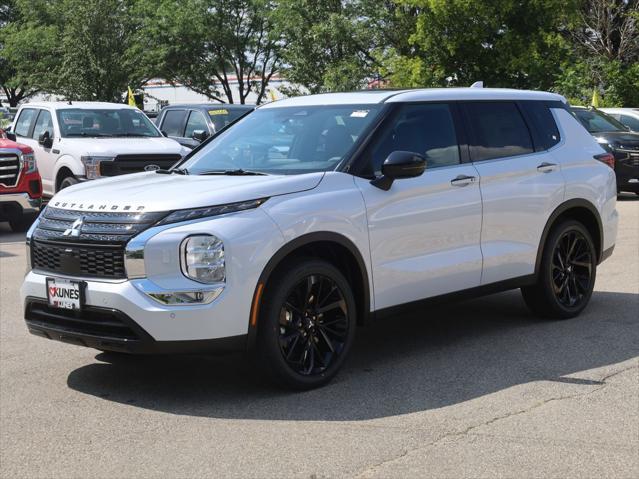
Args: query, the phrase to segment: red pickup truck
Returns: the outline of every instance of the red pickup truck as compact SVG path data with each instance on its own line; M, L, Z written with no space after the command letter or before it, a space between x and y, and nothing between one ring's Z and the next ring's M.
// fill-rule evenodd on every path
M8 221L13 231L25 231L34 220L39 212L42 195L41 178L37 168L33 150L28 146L14 142L16 138L0 129L0 221Z

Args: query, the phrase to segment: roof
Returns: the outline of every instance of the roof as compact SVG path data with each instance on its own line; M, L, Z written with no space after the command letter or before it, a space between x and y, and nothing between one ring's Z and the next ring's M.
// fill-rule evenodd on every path
M38 107L58 109L133 109L137 108L123 103L95 102L77 102L31 102L23 104L22 107Z
M180 104L171 104L164 107L161 109L174 108L196 108L209 109L214 108L218 109L239 110L246 110L253 109L257 106L254 105L238 104L212 103L184 103Z
M373 104L398 102L431 101L480 100L526 100L567 101L560 95L547 92L507 89L479 88L432 88L430 89L391 90L369 90L344 93L330 93L297 97L281 100L265 105L259 108L272 108L292 106L329 105L350 104Z

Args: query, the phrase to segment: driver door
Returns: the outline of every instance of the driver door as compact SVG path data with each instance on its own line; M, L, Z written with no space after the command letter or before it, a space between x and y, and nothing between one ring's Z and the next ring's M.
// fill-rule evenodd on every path
M482 209L478 172L472 164L467 162L467 154L460 147L456 105L443 103L403 104L381 127L381 133L365 153L365 176L380 176L382 163L391 152L399 150L416 152L426 158L427 166L424 174L415 178L396 180L388 191L377 188L366 178L355 177L355 181L363 195L367 211L375 303L376 310L435 296L479 286L481 281L482 263L480 240Z

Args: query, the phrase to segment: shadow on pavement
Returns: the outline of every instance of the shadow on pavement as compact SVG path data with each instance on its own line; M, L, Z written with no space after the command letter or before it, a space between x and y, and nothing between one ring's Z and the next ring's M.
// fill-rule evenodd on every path
M592 385L591 380L563 376L624 361L639 355L639 294L596 292L586 312L576 319L554 322L537 320L528 313L518 292L512 291L472 301L421 311L379 322L365 328L359 328L354 348L344 368L334 381L325 388L303 393L293 393L275 389L254 372L250 362L241 356L213 357L121 357L110 363L94 363L71 371L67 383L72 389L108 400L143 408L176 414L207 417L273 420L360 420L399 415L452 405L523 383L545 380ZM102 361L113 361L113 356L101 354L96 357Z

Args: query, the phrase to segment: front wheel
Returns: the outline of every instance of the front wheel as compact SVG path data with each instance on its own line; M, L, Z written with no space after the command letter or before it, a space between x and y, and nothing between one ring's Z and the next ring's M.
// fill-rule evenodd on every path
M70 186L72 186L79 183L79 182L76 178L72 176L68 176L62 180L59 187L59 191L64 189Z
M589 301L593 291L596 275L597 261L594 243L589 233L581 223L573 220L568 220L559 224L551 230L544 248L538 278L535 285L522 288L523 297L528 307L539 316L555 319L568 319L576 316L585 308Z
M348 282L340 271L331 264L320 260L302 259L283 268L266 284L266 290L259 320L258 341L258 361L267 374L279 384L292 389L310 389L324 385L335 376L345 360L353 341L356 323L356 311L355 300Z

